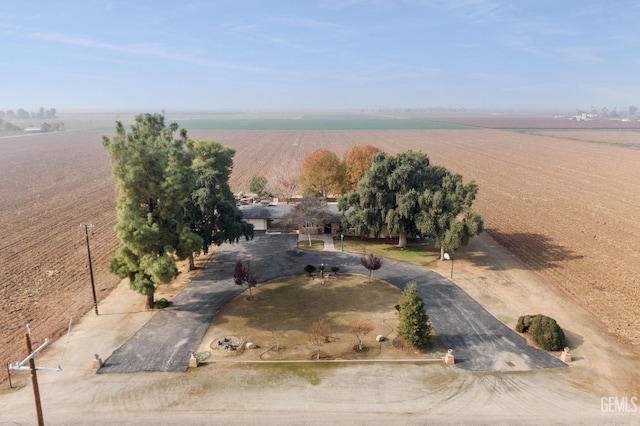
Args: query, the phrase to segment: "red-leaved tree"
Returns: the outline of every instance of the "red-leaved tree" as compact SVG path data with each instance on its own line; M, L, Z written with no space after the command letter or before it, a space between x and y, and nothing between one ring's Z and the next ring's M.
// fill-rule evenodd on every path
M370 284L372 276L372 272L381 268L382 264L382 258L371 253L366 255L361 258L361 262L362 266L369 270L370 274L368 283L369 282Z
M240 285L246 284L249 290L249 299L253 298L251 289L257 285L257 277L251 269L249 264L245 267L241 261L237 261L234 269L233 278L236 285Z
M300 173L298 179L303 192L307 194L312 193L317 193L325 197L329 194L340 194L343 192L344 176L344 171L342 163L336 153L325 149L318 149L305 157L300 168Z
M362 146L353 146L343 155L343 161L345 172L345 182L351 191L355 190L359 181L363 178L371 166L373 156L381 150L371 145L364 145Z

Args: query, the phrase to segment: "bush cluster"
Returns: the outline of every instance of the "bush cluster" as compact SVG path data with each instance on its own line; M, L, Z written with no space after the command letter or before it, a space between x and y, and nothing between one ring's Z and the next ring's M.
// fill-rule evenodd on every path
M519 317L515 330L521 333L529 332L533 340L545 350L550 351L563 349L566 345L566 339L563 331L554 319L543 315L527 315Z
M316 266L309 264L304 267L304 271L308 274L309 277L311 277L313 272L317 270L323 271L326 269L326 265L319 265L316 269ZM337 274L340 269L338 266L333 266L330 268L333 273L337 275Z

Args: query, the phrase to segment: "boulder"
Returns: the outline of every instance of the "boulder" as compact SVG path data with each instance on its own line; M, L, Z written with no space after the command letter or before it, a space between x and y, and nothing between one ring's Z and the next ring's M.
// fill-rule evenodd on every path
M386 340L386 337L382 335L378 335L376 338L377 343L378 342L382 342Z
M248 341L245 345L246 348L251 350L252 349L256 349L259 347L256 344L250 341Z

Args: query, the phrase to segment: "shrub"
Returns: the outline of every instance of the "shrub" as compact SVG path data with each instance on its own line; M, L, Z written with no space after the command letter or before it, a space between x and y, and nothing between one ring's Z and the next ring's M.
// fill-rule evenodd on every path
M529 332L533 340L545 350L560 350L566 346L566 340L563 331L554 319L543 315L527 315L519 317L515 330L521 333Z
M554 319L543 315L536 315L532 320L528 330L534 341L538 344L545 350L550 351L563 349L566 345L566 339L563 331Z
M524 315L526 316L520 316L517 323L516 327L516 331L520 333L526 333L529 329L533 316L529 315Z
M161 298L161 299L154 301L154 309L162 309L168 306L169 304L168 300L165 298Z
M340 268L338 266L335 266L331 267L332 274L333 272L336 276Z
M315 273L316 267L313 265L309 265L311 264L304 266L304 271L308 274L309 278L314 271Z

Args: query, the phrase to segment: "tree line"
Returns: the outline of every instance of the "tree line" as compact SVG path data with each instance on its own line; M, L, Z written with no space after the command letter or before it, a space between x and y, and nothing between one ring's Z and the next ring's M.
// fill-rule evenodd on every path
M474 181L464 183L461 175L452 173L444 167L431 164L428 156L421 152L410 151L389 155L370 145L353 147L346 152L342 160L333 152L323 149L316 150L303 159L298 178L299 187L305 196L292 211L290 219L298 224L316 224L325 222L329 216L325 200L328 195L337 195L339 209L345 213L342 222L343 229L351 229L357 235L378 237L384 231L389 234L398 236L398 247L406 248L408 236L431 238L440 249L442 259L446 251L454 251L467 243L471 237L483 232L483 219L471 208L479 189Z
M371 145L355 146L346 151L342 159L334 152L324 149L318 149L304 158L300 167L300 173L296 176L280 169L276 172L271 181L263 176L253 176L250 181L249 190L259 196L273 194L281 196L287 201L297 193L310 194L314 193L326 197L332 195L339 195L356 188L357 183L362 179L370 166L373 155L381 150Z
M0 119L15 120L43 119L57 119L57 111L55 108L47 109L40 107L38 111L29 112L22 108L20 108L15 112L11 109L5 110L7 111L0 110Z
M12 109L4 110L0 110L0 130L10 131L23 130L20 126L13 124L12 121L37 120L46 120L57 119L57 110L53 108L45 110L45 107L40 107L39 111L29 112L20 107L15 113ZM44 132L56 130L64 130L64 124L60 122L41 123L40 130Z

